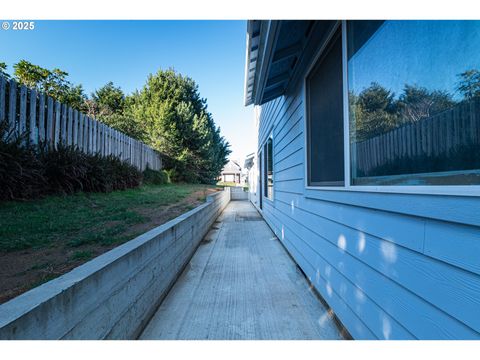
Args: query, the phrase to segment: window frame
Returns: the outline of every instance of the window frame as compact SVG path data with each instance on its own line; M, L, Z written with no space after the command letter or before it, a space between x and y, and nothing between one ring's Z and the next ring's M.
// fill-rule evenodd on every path
M274 168L274 148L273 131L270 131L264 142L262 146L263 163L263 168L262 172L264 184L263 192L263 197L268 200L273 202L274 198L274 185L275 181L274 176L275 173ZM272 146L272 184L271 197L268 196L268 189L269 185L268 184L268 142L271 138Z
M305 161L304 174L304 185L307 197L314 195L320 190L331 191L343 191L359 193L416 194L431 195L441 195L475 197L480 197L480 185L352 185L351 178L351 157L349 117L348 84L347 31L347 20L340 20L333 26L313 58L303 76L302 93L303 106L304 156ZM308 171L310 165L308 153L308 135L307 82L307 78L328 46L331 40L340 27L341 28L342 50L343 105L344 137L344 186L313 185L309 184Z
M343 29L340 29L340 24L338 21L332 28L326 40L319 51L315 56L314 60L310 65L305 75L303 85L304 114L305 140L305 157L306 161L305 172L305 181L307 186L322 188L328 188L332 189L343 188L346 184L346 175L344 170L343 181L326 181L314 182L310 181L310 175L311 163L310 158L309 133L310 123L309 119L310 115L309 107L308 78L316 68L319 61L323 60L323 55L331 49L331 41L335 38L338 31L341 30L342 60L342 85L343 99L345 96L345 88L344 84L345 80L343 65L344 60L343 57ZM343 166L345 170L345 141L344 144L344 162ZM343 126L343 134L345 139L345 120ZM345 110L344 112L343 116L345 116Z

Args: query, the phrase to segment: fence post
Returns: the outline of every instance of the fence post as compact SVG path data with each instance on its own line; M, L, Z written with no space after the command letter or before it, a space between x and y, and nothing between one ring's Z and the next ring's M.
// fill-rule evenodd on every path
M93 126L92 146L92 153L94 153L94 155L97 151L97 121L94 119L92 119Z
M6 86L6 81L4 77L2 76L0 76L0 123L3 123L5 120L5 104Z
M38 129L36 123L36 92L34 89L30 89L30 104L29 125L29 137L30 143L34 144L38 144Z
M78 143L79 123L79 115L78 110L74 109L73 112L73 123L72 140L72 144L74 147L78 147Z
M54 105L53 100L50 96L47 99L47 113L46 140L48 144L49 147L51 147L53 143L53 125L54 127L53 118L53 111Z
M45 132L45 95L42 93L39 94L38 109L38 129L39 137L38 135L39 141L41 143L45 142L46 135Z
M59 101L55 101L55 124L54 135L55 133L54 140L54 147L57 148L60 138L60 124L61 108L61 104Z
M94 137L93 139L94 133L94 121L93 119L89 117L89 152L91 155L94 151Z
M21 84L20 91L20 101L19 118L18 131L18 135L23 137L25 135L26 129L26 124L27 102L27 90L26 86L22 85Z
M73 133L72 135L73 129L73 109L70 107L68 107L67 129L67 143L70 147L72 145Z
M85 153L88 153L89 149L88 144L89 136L88 131L89 133L89 120L88 116L84 115L83 118L84 131L83 132L83 149Z
M9 94L9 113L8 117L9 125L9 129L11 132L15 132L16 126L16 86L17 88L16 83L13 79L11 81L10 79Z
M66 104L62 104L61 109L61 113L60 132L60 139L61 143L65 145L66 143L66 138L67 118L67 106Z
M78 146L83 152L84 150L84 128L85 116L84 114L79 112L79 120L78 139Z

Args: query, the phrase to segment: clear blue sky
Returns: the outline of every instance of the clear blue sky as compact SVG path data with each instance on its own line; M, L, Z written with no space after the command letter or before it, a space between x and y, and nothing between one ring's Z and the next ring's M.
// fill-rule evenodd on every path
M246 21L164 21L36 21L35 31L0 31L0 62L6 62L9 66L9 73L13 72L12 65L22 59L47 68L57 67L69 73L69 80L75 84L81 83L88 94L110 81L128 93L141 88L144 84L148 75L162 69L173 67L182 74L190 76L197 82L202 97L207 98L208 106L217 124L221 127L222 133L232 146L232 158L244 159L244 155L255 150L253 135L253 109L243 107L243 94L246 28Z
M352 58L349 69L350 84L357 94L373 82L377 82L383 86L395 92L396 96L401 94L406 83L421 86L431 90L442 90L448 92L457 98L461 95L456 90L459 79L459 74L472 69L480 70L480 21L387 21L377 32Z

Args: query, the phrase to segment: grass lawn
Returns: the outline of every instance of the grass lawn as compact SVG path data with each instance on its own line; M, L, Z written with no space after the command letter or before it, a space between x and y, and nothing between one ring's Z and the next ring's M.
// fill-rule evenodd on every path
M146 185L139 188L105 194L100 193L90 194L81 193L67 196L52 196L40 200L21 202L8 202L0 203L0 304L27 290L64 273L98 255L154 227L166 222L204 202L207 194L215 191L215 186L201 185L169 184L167 185Z

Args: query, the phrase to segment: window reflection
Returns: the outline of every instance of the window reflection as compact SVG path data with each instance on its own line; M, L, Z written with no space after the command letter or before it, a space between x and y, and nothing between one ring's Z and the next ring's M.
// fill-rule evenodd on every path
M350 127L352 170L352 183L359 185L383 184L388 185L443 185L480 184L480 51L480 21L349 21L347 30Z

